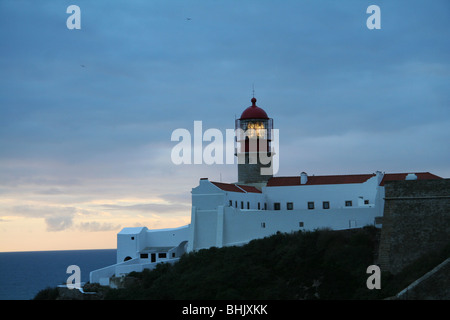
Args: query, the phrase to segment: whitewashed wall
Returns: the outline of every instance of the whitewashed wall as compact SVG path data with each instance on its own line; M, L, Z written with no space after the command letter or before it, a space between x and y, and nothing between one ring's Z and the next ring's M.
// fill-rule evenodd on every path
M138 252L143 249L146 245L146 231L149 230L145 227L140 227L138 228L123 228L117 235L117 263L123 262L126 257L138 258Z
M178 246L182 242L188 240L189 232L189 225L176 228L171 228L156 230L146 230L146 247L169 247L173 246L174 247Z
M330 228L335 230L339 230L353 228L359 228L368 225L374 225L374 218L381 215L379 208L374 207L360 208L344 208L329 210L286 210L274 211L270 210L266 211L260 210L242 210L231 207L220 207L216 210L197 210L193 211L195 224L191 222L191 227L195 228L194 236L191 240L189 250L197 250L214 246L221 247L221 246L245 244L251 240L265 237L274 234L278 231L283 232L289 232L301 230L314 230L320 228Z
M324 185L305 185L291 186L265 187L263 192L267 194L269 205L268 209L273 210L273 203L279 202L282 209L286 209L286 202L294 202L294 209L307 209L307 203L311 201L315 203L315 209L321 209L323 201L328 201L330 204L330 209L345 208L345 201L352 201L352 207L362 206L365 207L370 206L374 206L376 201L378 185L378 178L375 176L364 183ZM369 205L364 205L364 200L369 200Z

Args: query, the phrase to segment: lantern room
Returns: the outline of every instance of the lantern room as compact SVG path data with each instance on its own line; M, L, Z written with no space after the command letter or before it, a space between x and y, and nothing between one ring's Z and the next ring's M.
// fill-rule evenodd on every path
M240 118L236 120L235 128L237 129L237 141L240 144L238 152L270 152L271 134L273 127L273 119L269 118L264 110L256 105L256 98L251 98L252 106L249 106L242 114Z
M269 118L264 110L256 105L256 97L251 99L252 105L245 109L240 118L236 120L235 126L236 132L236 143L237 141L236 155L238 158L238 179L240 183L259 185L266 182L272 177L271 170L266 170L271 167L271 163L273 154L271 150L272 133L273 125L273 119ZM270 172L262 174L262 172Z

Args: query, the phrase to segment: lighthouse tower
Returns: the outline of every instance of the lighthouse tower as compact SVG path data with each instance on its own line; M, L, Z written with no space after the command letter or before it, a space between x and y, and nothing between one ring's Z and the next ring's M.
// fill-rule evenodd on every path
M238 182L242 184L249 184L257 186L265 185L269 179L273 177L273 172L271 168L273 154L271 147L273 123L273 119L269 118L264 110L256 105L256 97L251 99L252 105L245 110L235 124L237 145L236 151L236 155L238 159Z

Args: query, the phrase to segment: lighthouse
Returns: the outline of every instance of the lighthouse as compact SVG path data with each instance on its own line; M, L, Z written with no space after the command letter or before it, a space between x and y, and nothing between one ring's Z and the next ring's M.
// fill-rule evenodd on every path
M245 109L240 118L236 120L235 125L237 146L235 154L238 160L238 183L243 184L259 186L260 187L266 184L269 179L273 177L272 164L273 153L271 147L273 123L273 119L268 117L267 113L261 108L256 105L257 99L253 97L251 100L252 105Z
M207 178L200 178L199 185L191 189L192 200L190 224L181 227L151 230L144 227L126 227L117 234L117 263L111 266L92 271L90 275L90 282L105 285L116 285L112 278L119 278L133 271L155 268L158 263L173 263L179 260L185 253L213 247L236 246L280 232L293 232L299 230L314 230L327 227L333 230L342 230L374 225L380 228L384 211L385 199L393 200L395 198L386 198L385 183L404 180L438 180L442 178L427 172L414 172L389 174L378 171L374 173L338 175L309 175L303 172L299 175L272 177L277 174L279 153L278 142L279 138L278 130L273 128L273 121L264 110L256 105L257 99L253 98L249 107L245 109L235 124L236 149L235 154L238 160L238 182L228 183L211 181Z

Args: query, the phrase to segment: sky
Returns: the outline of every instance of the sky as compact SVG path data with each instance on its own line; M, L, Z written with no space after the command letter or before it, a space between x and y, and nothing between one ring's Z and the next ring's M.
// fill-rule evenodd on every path
M202 121L203 128L234 129L234 121L251 103L253 87L258 106L265 110L279 131L279 176L298 175L303 171L311 175L372 173L378 170L386 172L429 172L445 178L450 178L450 27L450 2L446 0L370 1L254 0L52 1L0 0L0 251L62 250L116 248L116 233L124 227L146 226L150 229L177 227L190 223L191 189L197 186L200 178L207 177L213 181L236 182L238 168L232 164L173 164L170 152L178 142L171 141L172 132L181 127L193 133L194 121ZM67 7L74 4L81 9L81 29L67 29ZM380 7L381 29L368 29L366 22L370 15L365 10L374 3Z

